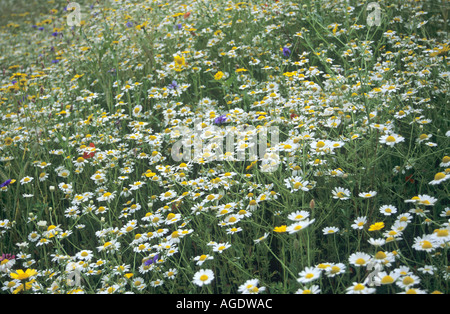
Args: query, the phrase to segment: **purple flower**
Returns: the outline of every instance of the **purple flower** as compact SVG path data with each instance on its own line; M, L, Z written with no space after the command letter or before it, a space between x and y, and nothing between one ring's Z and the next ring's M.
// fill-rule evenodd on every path
M126 23L126 27L130 28L131 27L133 26L133 22L130 21Z
M180 30L182 28L182 24L180 22L178 25L177 23L174 27L175 29Z
M12 180L10 179L7 180L0 185L0 188L2 188L10 184Z
M214 124L220 125L221 124L225 123L227 118L226 115L222 115L220 116L215 119L214 120Z
M174 79L172 82L168 87L170 89L177 89L178 87L178 85L176 81Z
M44 26L43 28L42 26L37 29L41 31L44 30Z
M291 53L290 49L286 47L283 47L283 54L285 57L289 57Z
M154 263L158 260L159 256L157 253L153 258L152 260L151 258L144 262L145 267L146 266L149 266Z
M15 259L15 255L14 255L7 253L9 254L2 254L2 256L0 256L0 261L2 261L6 259L9 260Z

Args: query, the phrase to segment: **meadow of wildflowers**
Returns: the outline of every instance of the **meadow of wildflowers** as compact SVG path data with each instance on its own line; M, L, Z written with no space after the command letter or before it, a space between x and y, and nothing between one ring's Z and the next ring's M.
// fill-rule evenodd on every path
M443 0L342 1L210 0L75 1L2 1L0 28L0 293L86 294L167 293L243 294L364 294L449 293L450 204L449 199L450 166L449 45L449 1Z

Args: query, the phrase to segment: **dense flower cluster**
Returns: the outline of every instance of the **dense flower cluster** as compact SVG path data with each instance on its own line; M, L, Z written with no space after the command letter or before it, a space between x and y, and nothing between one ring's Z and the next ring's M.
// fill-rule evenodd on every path
M450 208L448 202L450 175L448 108L448 21L442 19L432 1L385 1L381 26L367 26L365 2L313 1L303 6L296 1L137 1L118 0L88 6L79 0L82 17L79 27L66 25L73 8L56 7L35 18L28 13L7 15L0 27L1 46L0 101L1 118L0 149L0 284L5 293L179 293L202 291L213 293L415 293L448 292L449 271L447 258L450 241ZM224 151L229 131L237 139ZM269 128L278 130L277 138L263 132ZM175 155L176 143L182 143L184 150ZM199 147L194 159L188 158Z

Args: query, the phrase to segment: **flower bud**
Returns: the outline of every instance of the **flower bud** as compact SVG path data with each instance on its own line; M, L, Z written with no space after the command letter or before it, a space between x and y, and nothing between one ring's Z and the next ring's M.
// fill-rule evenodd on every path
M309 206L311 210L313 210L315 206L315 202L313 198L310 202Z

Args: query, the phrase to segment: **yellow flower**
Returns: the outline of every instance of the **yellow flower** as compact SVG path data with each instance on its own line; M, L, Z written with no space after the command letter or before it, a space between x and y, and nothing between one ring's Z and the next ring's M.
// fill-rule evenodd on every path
M30 281L20 285L11 293L16 294L17 294L23 290L25 289L25 291L31 289L33 284L35 281L35 279L33 279Z
M371 231L377 231L383 229L385 225L384 226L384 222L376 222L376 223L371 225L368 230Z
M448 51L450 50L450 46L449 48L448 44L444 44L442 49L436 48L434 50L431 54L430 52L430 57L434 57L439 55L444 54Z
M17 273L10 273L11 278L21 280L25 280L37 274L37 271L33 269L27 269L25 272L21 269L19 269L15 272Z
M182 69L186 64L185 58L183 56L179 56L177 54L174 58L175 68L175 70L179 72L183 70Z
M250 165L246 167L246 171L247 171L253 168L253 167L257 162L258 161L253 161Z
M13 139L10 137L6 137L4 140L4 142L6 146L10 146L13 142Z
M338 27L338 24L336 23L332 31L333 33L333 35L335 35L337 31Z
M132 277L134 274L132 273L126 273L124 276L128 279Z
M218 80L222 79L223 75L224 77L224 73L221 71L220 71L216 73L214 77L216 79L214 80Z
M283 226L279 226L274 228L274 232L282 233L287 231L286 230L287 226L285 225L281 225Z
M285 76L290 77L297 75L296 74L298 73L294 72L286 72L282 74Z

